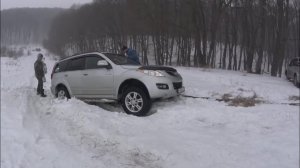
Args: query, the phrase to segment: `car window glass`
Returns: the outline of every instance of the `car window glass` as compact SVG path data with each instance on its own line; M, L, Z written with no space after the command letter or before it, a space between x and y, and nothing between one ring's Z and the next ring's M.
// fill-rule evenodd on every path
M54 68L54 73L60 72L60 69L59 64L56 64Z
M97 65L98 61L100 60L104 60L102 57L98 56L94 55L96 56L90 56L86 57L86 69L94 69L101 68L101 67Z
M297 64L298 60L296 59L292 59L290 62L289 66L297 66L298 62Z
M63 61L59 63L57 69L59 70L54 70L60 72L66 71L68 61Z
M294 66L300 66L300 60L299 59L295 59L293 65Z
M118 65L140 65L140 63L138 63L130 59L129 58L119 54L105 53L105 54L107 57L108 58L114 63Z
M78 58L70 60L69 64L68 62L68 68L66 69L72 71L77 70L83 70L85 65L85 58Z
M297 60L295 59L293 59L290 64L290 66L296 66L297 64Z

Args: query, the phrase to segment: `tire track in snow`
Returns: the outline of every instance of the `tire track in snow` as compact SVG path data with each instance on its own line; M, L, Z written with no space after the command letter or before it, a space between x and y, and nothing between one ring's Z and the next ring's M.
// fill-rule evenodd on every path
M161 168L162 160L160 157L155 155L150 152L144 151L136 147L129 147L121 141L109 136L109 130L103 130L102 128L98 128L93 125L87 116L89 114L82 111L72 111L72 108L67 108L74 105L83 106L85 110L89 110L89 105L86 104L78 100L63 101L55 99L50 95L44 99L34 94L33 87L24 89L24 94L27 100L27 112L24 119L24 126L35 134L35 141L29 146L33 147L44 139L51 139L58 150L63 148L60 146L73 153L78 153L81 155L86 155L83 162L87 161L94 164L90 165L84 165L84 167L93 167L96 165L102 167L122 167L126 168L132 167L141 168L139 167L156 168ZM105 113L111 113L106 111L99 109ZM34 79L30 84L34 85Z
M58 101L51 96L49 89L45 89L49 97L43 98L36 95L36 80L32 72L32 67L27 65L34 63L35 57L22 57L22 59L17 67L7 67L7 70L14 68L23 69L14 75L14 82L10 81L10 85L4 88L13 101L15 96L17 109L22 109L21 118L21 126L26 134L27 138L22 141L24 152L18 167L30 168L49 167L87 167L120 167L124 168L135 167L160 168L162 164L162 159L158 156L135 146L129 146L116 135L111 134L112 130L108 127L118 130L119 129L109 122L109 126L103 125L98 126L92 118L91 113L85 113L93 107L92 115L101 118L98 113L103 113L110 120L114 122L118 122L118 118L110 118L115 116L107 111L103 110L98 107L88 105L78 100L64 101ZM45 87L50 87L50 80L46 80ZM72 106L76 106L80 109L74 112Z
M87 154L90 158L88 159L93 162L101 160L106 167L140 167L159 168L161 161L159 157L149 152L143 152L141 149L133 147L128 147L118 140L111 137L104 131L99 128L90 128L94 126L88 123L89 121L84 112L61 111L56 105L63 105L65 103L69 104L70 102L55 100L51 100L51 98L47 98L40 101L32 102L29 98L30 105L35 113L40 116L40 120L44 126L43 130L47 131L52 135L49 137L56 137L58 141L69 147L73 150ZM82 103L83 106L88 106L78 100L74 100L70 105L74 103ZM50 106L47 104L50 103Z

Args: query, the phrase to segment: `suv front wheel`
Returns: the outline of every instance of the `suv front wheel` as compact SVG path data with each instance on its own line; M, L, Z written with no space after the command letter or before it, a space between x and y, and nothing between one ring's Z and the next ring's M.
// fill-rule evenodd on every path
M131 87L127 89L126 89L122 96L122 101L121 99L122 106L124 110L127 114L130 114L138 116L142 116L146 115L151 107L151 101L143 90L137 87Z

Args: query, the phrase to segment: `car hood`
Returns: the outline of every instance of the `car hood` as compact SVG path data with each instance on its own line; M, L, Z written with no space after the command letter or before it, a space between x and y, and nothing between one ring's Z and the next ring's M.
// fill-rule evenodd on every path
M142 66L138 69L145 70L158 70L170 72L177 72L177 70L171 67L163 66L158 66L152 65L150 66Z
M122 66L124 69L133 70L157 70L162 71L166 74L170 75L170 76L182 78L180 74L179 74L175 68L164 66L157 66L153 65L149 66L132 66L124 65Z
M122 68L127 69L134 70L138 69L143 70L157 70L166 71L173 72L177 72L177 70L171 67L163 66L149 65L151 66L145 66L129 65L122 65Z
M125 69L132 70L136 70L140 68L142 66L138 65L122 65L121 67Z

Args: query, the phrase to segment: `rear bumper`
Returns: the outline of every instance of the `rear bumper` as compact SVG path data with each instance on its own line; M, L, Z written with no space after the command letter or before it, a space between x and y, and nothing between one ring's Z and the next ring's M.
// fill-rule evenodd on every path
M55 94L55 89L52 84L50 88L52 94L55 95L56 93Z

